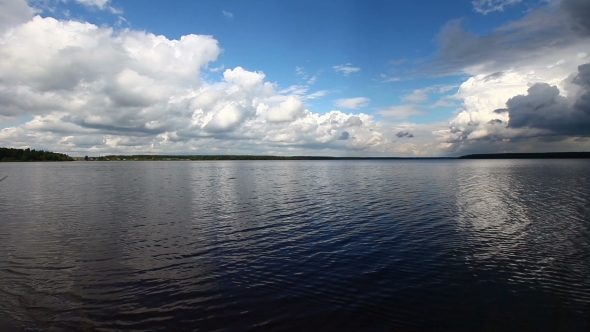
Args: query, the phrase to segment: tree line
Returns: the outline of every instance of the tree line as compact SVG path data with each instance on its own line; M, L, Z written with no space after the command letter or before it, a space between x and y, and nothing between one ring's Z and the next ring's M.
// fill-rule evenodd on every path
M50 152L48 151L31 149L29 148L25 149L5 148L0 147L0 162L20 162L43 161L71 161L75 160L66 154Z
M333 157L299 156L276 156L254 155L108 155L106 156L94 157L94 160L99 161L118 161L122 160L131 161L135 160L138 161L156 161L179 160L189 160L193 161L198 160L319 160L336 159Z
M241 160L390 160L413 159L455 159L453 158L411 157L343 157L321 156L284 156L262 155L106 155L108 156L93 157L92 160L97 161L181 161L202 161Z
M550 152L546 153L506 153L484 154L475 154L467 155L459 157L459 159L585 159L590 158L590 152Z

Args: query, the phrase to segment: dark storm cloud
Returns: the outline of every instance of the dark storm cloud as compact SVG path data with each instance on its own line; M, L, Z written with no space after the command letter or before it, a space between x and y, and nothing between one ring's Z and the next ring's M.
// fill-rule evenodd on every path
M339 140L348 140L350 136L350 135L347 131L343 131L338 139Z
M590 63L578 66L578 72L573 74L563 83L567 86L568 96L564 97L558 87L545 83L538 83L531 86L525 94L515 96L507 100L505 108L495 110L494 113L508 117L508 119L494 119L484 122L472 121L450 127L450 131L453 135L447 142L452 144L450 150L455 151L469 149L479 149L487 151L494 151L494 147L484 142L509 142L514 143L527 141L541 144L551 142L558 142L582 136L590 136Z
M61 119L66 122L70 122L80 126L84 128L101 130L105 133L112 134L124 134L132 136L156 135L165 132L165 129L156 129L148 128L144 125L131 126L127 127L113 125L109 124L105 124L89 123L83 120L73 118L73 117L66 116Z
M398 138L406 137L410 138L414 137L414 135L406 131L401 131L397 133L396 136Z
M486 71L499 71L488 76L488 79L498 78L507 63L531 60L544 55L546 52L577 43L590 35L590 0L563 0L560 6L545 5L526 14L522 19L509 22L495 29L487 35L481 35L467 31L462 27L463 20L454 20L447 23L441 30L435 39L441 47L431 69L446 74L462 70L468 67L476 65L483 65Z
M532 86L528 89L527 95L518 95L508 100L506 104L509 117L508 128L528 128L545 129L550 131L554 134L575 135L586 135L590 134L590 64L585 64L578 67L578 74L573 78L572 82L578 85L583 89L572 99L561 96L558 88L545 83L539 83Z
M572 82L586 88L590 90L590 63L586 64L585 64L578 67L578 74L573 78Z
M351 116L345 121L345 125L350 126L361 126L363 123L361 119L357 116Z
M590 1L586 0L563 0L561 4L561 9L569 15L570 21L570 27L575 31L583 35L590 35Z

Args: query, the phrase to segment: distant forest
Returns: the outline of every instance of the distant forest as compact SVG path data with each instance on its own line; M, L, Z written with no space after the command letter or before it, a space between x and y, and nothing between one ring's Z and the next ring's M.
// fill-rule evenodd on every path
M90 158L90 160L99 161L179 161L183 161L228 160L388 160L411 159L455 159L453 158L419 158L397 157L341 157L319 156L281 156L259 155L109 155L98 157Z
M228 160L395 160L410 159L414 160L419 159L455 159L457 158L426 158L404 157L341 157L319 156L276 156L254 155L110 155L97 157L73 158L65 154L51 152L40 150L28 149L0 148L0 162L55 161L71 161L76 160L99 161L183 161ZM511 153L489 154L477 154L461 156L457 159L543 159L564 158L590 158L590 152L568 152L562 153L553 152L549 153Z
M485 154L475 154L463 156L459 157L459 159L571 159L586 158L590 158L590 152L550 152L548 153L507 153Z
M74 159L69 156L65 154L51 152L47 151L39 150L38 151L29 149L30 148L25 149L3 148L0 147L0 162L19 162L42 161L73 161Z
M193 161L214 160L323 160L338 159L333 157L296 156L274 156L252 155L107 155L109 156L95 157L94 160L101 161L109 160L112 161L168 161L175 160L173 161L189 160Z
M276 156L254 155L111 155L91 158L90 160L101 161L173 161L226 160L401 160L408 159L412 160L435 159L439 160L444 159L533 159L590 158L590 152L552 152L548 153L511 153L489 154L479 154L467 155L456 158L452 157L341 157L319 156Z

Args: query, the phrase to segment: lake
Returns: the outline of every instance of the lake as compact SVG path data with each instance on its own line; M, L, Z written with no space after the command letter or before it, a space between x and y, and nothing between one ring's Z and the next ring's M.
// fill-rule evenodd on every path
M558 331L586 331L590 329L590 160L363 160L355 161L256 161L1 163L0 202L0 331L323 331L458 330L500 331L513 330Z

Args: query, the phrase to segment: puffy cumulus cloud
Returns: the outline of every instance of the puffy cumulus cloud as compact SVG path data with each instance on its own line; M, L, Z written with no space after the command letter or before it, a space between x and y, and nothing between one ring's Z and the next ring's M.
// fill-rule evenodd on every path
M9 28L25 22L32 18L36 11L36 10L30 7L25 0L2 0L0 3L0 33Z
M324 148L334 149L361 150L369 149L373 152L387 152L391 145L391 141L384 137L383 133L379 130L379 126L369 114L347 114L334 110L325 114L307 113L305 117L299 118L285 126L267 126L261 131L262 123L252 123L248 128L255 134L258 130L267 135L266 140L278 146L290 146L304 147L309 149Z
M227 82L234 83L248 89L260 85L263 81L265 77L264 73L258 72L252 72L245 70L241 67L237 67L234 69L228 69L223 73L224 78Z
M528 13L521 19L504 24L485 37L463 31L458 22L452 22L444 28L441 34L444 40L440 57L448 59L445 70L458 70L472 75L461 84L454 98L463 102L449 123L449 128L438 132L443 151L455 154L485 152L585 150L589 147L583 136L587 136L589 124L584 110L586 91L585 66L579 66L590 61L588 54L590 39L585 27L590 20L590 16L581 16L575 11L584 12L588 5L587 1L565 0L552 2ZM450 45L456 45L456 49L450 50Z
M414 123L407 121L403 121L387 122L388 119L382 119L381 126L388 128L384 133L384 137L394 143L390 149L397 155L406 156L439 156L443 155L440 151L446 151L446 145L449 144L436 139L441 136L440 132L447 130L448 123L443 121L435 122Z
M200 69L219 55L218 42L209 36L187 35L178 40L169 40L165 37L137 31L123 30L116 34L109 28L101 28L91 24L71 21L62 21L36 16L32 20L5 33L0 39L0 102L3 106L0 112L3 116L41 115L59 112L64 114L62 121L68 121L89 128L103 127L122 131L163 130L173 122L183 98L201 86Z
M537 144L549 142L570 141L572 149L574 144L571 138L590 136L590 64L579 65L577 72L562 80L554 80L547 82L527 80L525 76L514 73L508 73L480 78L472 78L461 87L459 93L464 100L463 108L451 122L447 140L458 148L468 146L474 147L482 141L499 142L522 142L532 138L537 138ZM491 80L496 81L494 85L488 84ZM504 149L507 147L496 147Z
M300 100L293 96L289 96L286 100L281 103L278 107L274 107L268 110L266 115L267 121L272 122L291 122L305 115L305 110L303 104Z
M35 16L27 20L17 21L0 36L0 120L25 123L0 130L0 146L30 147L77 154L133 153L261 153L284 154L332 154L390 154L393 141L383 134L384 129L368 114L349 114L335 110L323 114L307 111L302 100L320 97L329 92L319 91L308 96L297 87L276 92L276 84L265 81L265 74L238 67L224 70L221 81L203 81L200 73L217 59L221 48L212 36L187 35L175 40L145 32L127 29L116 31L111 28L87 23Z
M581 89L575 93L571 93L568 97L562 96L558 87L543 83L538 83L529 88L526 95L520 95L513 97L506 102L506 108L494 111L497 113L507 113L509 118L507 128L533 128L547 130L550 134L575 135L590 135L590 63L579 66L579 73L573 78L572 83L578 85Z

